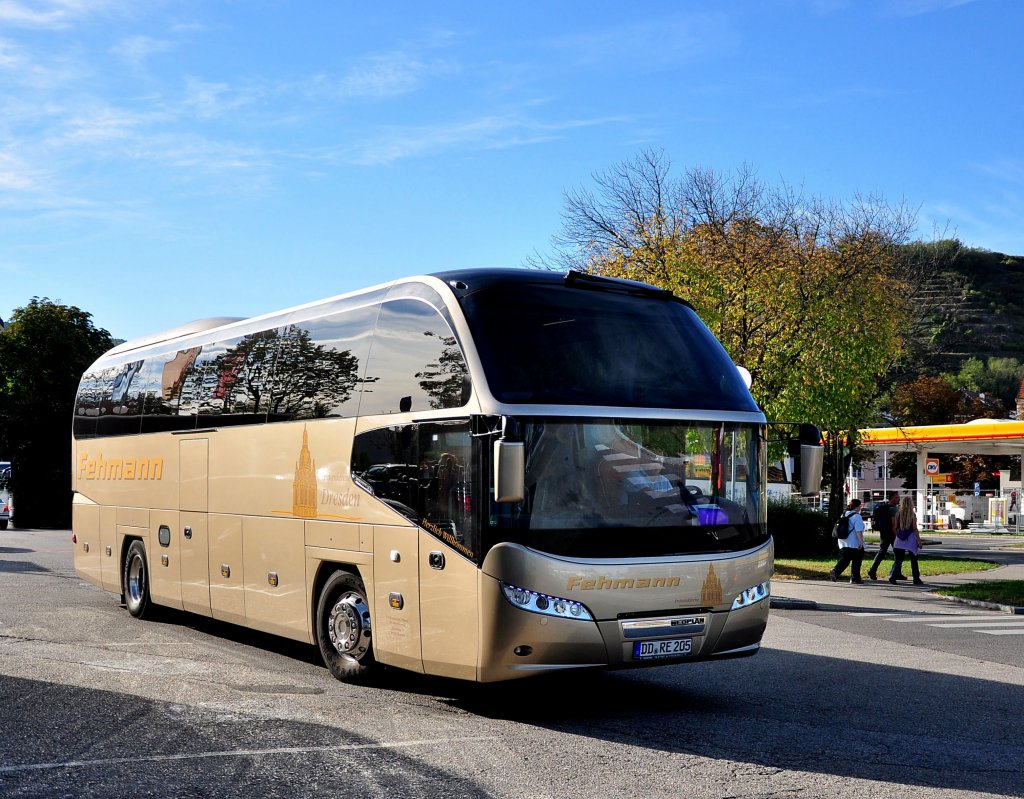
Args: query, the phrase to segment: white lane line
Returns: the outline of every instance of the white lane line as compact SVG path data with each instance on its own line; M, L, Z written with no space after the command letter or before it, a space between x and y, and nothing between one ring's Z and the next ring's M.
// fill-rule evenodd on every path
M924 616L912 617L904 616L896 618L889 618L888 620L897 622L908 623L921 622L928 623L932 622L955 621L973 621L978 622L985 621L989 621L1000 618L999 614L994 613L990 613L986 615L976 615L978 616L952 614L929 616Z
M387 743L352 744L331 746L287 747L220 751L167 755L136 755L131 757L28 764L8 766L0 766L0 774L8 774L20 772L116 765L144 762L172 762L227 757L252 757L279 754L298 754L322 752L335 752L447 745L458 743L488 741L498 740L496 736L483 737L453 738L403 741Z
M1020 629L997 630L993 629L984 629L978 630L978 632L993 635L1024 635L1024 628Z
M986 622L930 623L927 625L938 628L972 628L977 629L999 627L1012 627L1024 629L1024 620L1016 621L990 621Z

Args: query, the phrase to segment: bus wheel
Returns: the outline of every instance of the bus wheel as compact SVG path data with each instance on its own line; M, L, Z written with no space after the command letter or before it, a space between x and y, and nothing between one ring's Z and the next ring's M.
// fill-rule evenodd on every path
M148 569L144 545L140 540L134 540L129 547L124 561L123 578L123 586L127 610L133 616L139 618L143 617L149 607L150 601L148 579Z
M341 681L358 681L367 677L375 662L371 645L371 619L364 586L358 576L344 571L337 571L329 578L320 595L317 608L316 623L317 640L322 658L333 675Z

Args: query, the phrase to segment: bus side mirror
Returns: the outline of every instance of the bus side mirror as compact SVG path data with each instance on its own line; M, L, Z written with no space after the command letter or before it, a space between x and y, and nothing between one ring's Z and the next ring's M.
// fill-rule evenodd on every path
M819 430L816 426L809 424L801 424L799 435L800 487L800 493L804 496L812 496L817 494L820 488L823 468L824 448L821 444L821 435Z
M802 496L812 496L818 494L820 488L823 468L823 458L824 450L822 446L800 444L800 491Z
M513 442L505 440L496 440L494 444L494 500L501 503L522 501L525 496L525 445L521 442Z

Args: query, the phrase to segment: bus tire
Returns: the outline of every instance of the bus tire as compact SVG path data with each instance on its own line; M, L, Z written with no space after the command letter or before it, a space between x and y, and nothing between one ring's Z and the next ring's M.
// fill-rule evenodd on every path
M343 682L355 682L367 679L375 664L371 640L371 617L365 589L360 578L353 573L339 570L332 574L321 591L317 605L316 622L316 636L322 659L334 677Z
M144 544L139 540L134 540L130 545L125 556L123 572L123 588L126 606L128 611L133 617L141 618L149 611L150 603L148 566Z

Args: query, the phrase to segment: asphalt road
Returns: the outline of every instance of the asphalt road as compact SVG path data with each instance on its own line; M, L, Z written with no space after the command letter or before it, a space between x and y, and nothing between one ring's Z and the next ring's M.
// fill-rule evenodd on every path
M335 682L309 648L175 612L151 623L131 619L113 596L78 580L72 569L67 531L0 533L0 797L293 797L340 795L351 797L769 797L943 797L1024 795L1024 664L985 660L967 639L953 651L935 643L950 631L917 624L924 633L891 635L839 609L830 613L842 623L822 624L826 612L773 611L762 652L752 659L625 672L569 674L487 687L388 673L374 686L355 687Z

